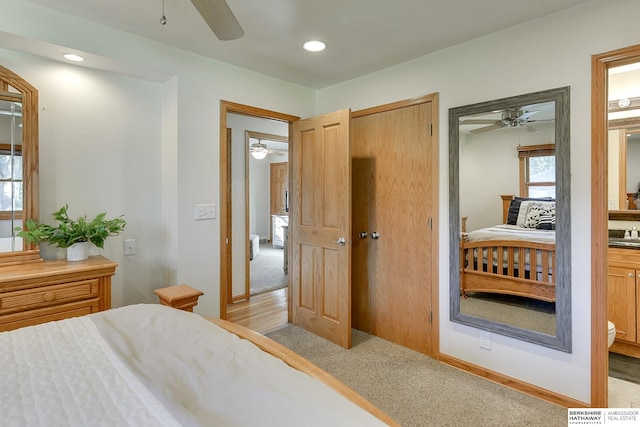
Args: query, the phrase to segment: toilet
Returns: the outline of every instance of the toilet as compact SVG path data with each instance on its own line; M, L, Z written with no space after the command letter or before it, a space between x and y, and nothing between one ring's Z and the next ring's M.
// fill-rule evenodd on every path
M608 348L609 346L610 348L614 341L616 336L616 332L615 325L610 321L608 321Z

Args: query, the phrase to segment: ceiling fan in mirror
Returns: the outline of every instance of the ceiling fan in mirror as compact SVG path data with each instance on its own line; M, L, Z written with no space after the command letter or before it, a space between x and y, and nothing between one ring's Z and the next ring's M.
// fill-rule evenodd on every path
M540 112L536 110L532 111L527 111L520 109L513 109L509 110L503 110L499 119L492 118L484 119L465 119L460 122L461 125L480 125L484 124L489 125L471 130L469 133L478 134L505 128L523 128L531 132L538 132L537 129L528 124L531 123L546 121L551 121L549 120L531 120L531 117Z
M225 41L238 39L245 34L237 19L225 0L191 0L196 9L219 40ZM162 16L159 23L166 26L167 20L164 11L164 0L162 1Z
M269 154L280 156L284 155L286 153L276 150L272 150L268 148L266 144L262 143L262 140L258 140L258 142L250 145L249 150L250 154L256 159L260 160L265 158Z

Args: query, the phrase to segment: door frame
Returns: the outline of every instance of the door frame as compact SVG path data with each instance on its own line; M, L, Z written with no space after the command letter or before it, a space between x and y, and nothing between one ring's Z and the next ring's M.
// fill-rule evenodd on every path
M231 250L233 241L231 212L232 212L230 179L231 173L231 149L230 142L226 144L227 138L227 114L232 113L266 119L277 120L288 123L290 135L292 131L292 122L299 120L299 117L247 105L221 100L220 105L220 156L219 160L220 176L220 288L219 301L220 319L227 319L227 304L231 293L232 271L232 254Z
M608 164L608 120L607 115L608 69L617 66L640 62L640 44L592 56L592 80L591 131L592 135L591 168L591 234L592 238L591 253L592 260L591 278L591 407L608 407L608 358L607 335L607 259L608 237L606 230L608 226L608 178L607 174Z

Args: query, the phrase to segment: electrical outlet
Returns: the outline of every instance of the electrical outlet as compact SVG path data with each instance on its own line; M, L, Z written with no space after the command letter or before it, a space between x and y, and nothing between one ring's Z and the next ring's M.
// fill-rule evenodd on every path
M215 204L196 204L195 207L195 220L206 220L215 219L216 215L215 213L216 209Z
M135 239L125 239L124 242L124 255L126 256L135 255L136 253L136 243Z
M486 331L482 331L479 338L480 348L488 350L492 349L491 348L491 335L490 333Z

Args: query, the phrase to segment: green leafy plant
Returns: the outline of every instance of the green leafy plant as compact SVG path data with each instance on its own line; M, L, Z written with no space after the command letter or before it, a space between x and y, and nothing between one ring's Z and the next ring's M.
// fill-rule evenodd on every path
M17 226L18 236L24 238L28 244L35 243L47 242L62 248L67 248L75 243L82 242L90 242L100 248L104 248L104 243L107 237L117 235L123 231L126 223L122 216L109 220L105 219L107 213L100 213L93 220L88 221L86 215L80 217L76 220L70 219L67 212L69 205L65 205L57 211L52 214L54 219L58 221L58 226L53 226L37 222L32 219L27 219L24 230Z

